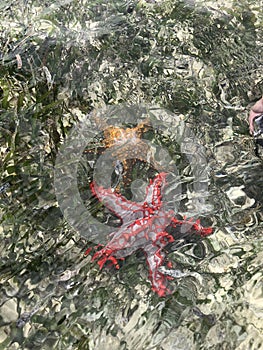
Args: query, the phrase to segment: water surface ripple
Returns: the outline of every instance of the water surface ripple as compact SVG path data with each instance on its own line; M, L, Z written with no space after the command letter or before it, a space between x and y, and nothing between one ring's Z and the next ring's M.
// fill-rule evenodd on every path
M8 0L0 2L0 109L1 175L0 192L1 234L0 349L99 349L142 350L261 349L263 345L262 208L262 159L255 156L253 140L248 133L247 117L250 106L263 94L262 75L263 71L262 58L263 21L262 4L251 0L203 1L142 0L138 1L31 1L12 2ZM214 234L202 241L179 241L168 249L168 257L175 266L173 284L175 292L166 298L160 298L151 291L144 256L138 252L127 258L118 271L113 268L101 270L83 254L89 245L87 239L74 230L62 215L56 199L53 176L56 157L63 142L74 126L95 110L124 103L128 105L157 105L175 115L187 124L204 148L209 174L209 197L203 208L210 209L200 218L214 229ZM194 185L189 161L183 157L172 134L162 129L160 134L148 133L147 137L168 150L182 178L182 205L186 208ZM83 200L88 202L88 184L91 180L94 158L84 154L79 166L78 185ZM146 174L149 169L139 163L134 168L134 174ZM94 134L97 148L102 139ZM103 221L105 212L99 211ZM113 226L118 224L111 218Z

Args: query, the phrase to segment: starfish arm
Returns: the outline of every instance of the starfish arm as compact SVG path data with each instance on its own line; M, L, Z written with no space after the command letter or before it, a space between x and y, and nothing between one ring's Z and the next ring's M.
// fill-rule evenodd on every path
M145 202L146 202L155 208L158 209L161 207L162 203L162 191L166 183L165 179L167 174L163 172L164 173L159 173L152 181L151 179L150 185L148 185L146 189L146 193Z
M172 292L173 291L168 288L168 281L170 278L161 272L160 273L159 269L163 264L165 257L165 255L162 249L167 243L162 244L161 245L159 241L159 244L145 247L144 251L146 255L146 258L149 269L149 278L151 281L152 286L152 290L157 293L160 297L163 297L168 295L172 293ZM159 234L162 235L166 236L165 232Z
M103 187L99 186L94 182L92 182L90 186L91 188L92 193L98 198L101 203L102 201L104 205L115 214L122 219L123 219L123 217L127 215L127 213L136 211L141 210L141 205L138 203L127 200L126 198L119 194L114 192L113 193L111 189L104 189Z
M195 234L200 236L203 237L210 235L214 232L213 231L212 227L204 227L200 224L200 220L198 220L194 221L190 219L188 220L179 220L175 218L173 218L171 222L172 227L181 226L181 231L183 234L189 232L189 234Z
M115 251L106 247L105 247L95 253L92 257L92 261L93 261L97 260L98 266L99 264L100 269L102 269L106 262L109 261L110 261L112 265L114 265L116 269L119 269L119 266L117 258L115 256ZM120 256L119 260L123 260L122 256L121 258Z

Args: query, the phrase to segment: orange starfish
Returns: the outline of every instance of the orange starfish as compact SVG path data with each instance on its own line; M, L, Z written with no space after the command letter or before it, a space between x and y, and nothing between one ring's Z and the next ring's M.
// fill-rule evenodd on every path
M96 116L93 117L96 124L99 129L103 130L103 144L102 148L111 149L111 154L113 158L120 163L122 163L125 183L126 184L130 181L127 178L127 174L129 169L131 169L137 159L144 162L149 162L153 166L158 167L158 165L154 159L150 145L146 141L142 139L142 135L149 130L151 126L148 119L144 120L134 127L122 127L118 126L108 125L106 121Z
M148 128L149 130L149 125L144 122L140 122L136 127L132 128L124 128L116 126L110 126L103 130L104 138L104 143L106 148L115 147L112 154L117 159L123 162L125 167L125 160L131 158L137 158L143 161L147 160L147 154L149 151L149 147L147 143L142 139L142 135Z

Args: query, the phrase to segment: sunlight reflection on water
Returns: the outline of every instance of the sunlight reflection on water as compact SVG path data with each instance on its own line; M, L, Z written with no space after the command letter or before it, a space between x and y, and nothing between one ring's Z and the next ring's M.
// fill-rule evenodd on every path
M131 3L118 1L106 4L84 0L80 2L68 1L28 1L21 4L2 4L0 70L0 109L2 181L1 186L1 268L0 343L3 349L164 349L260 349L263 343L262 254L262 160L256 157L246 121L248 106L262 94L262 13L260 5L248 0L221 2L142 1ZM214 209L207 219L211 221L216 232L203 242L179 242L169 250L168 258L183 275L171 281L176 288L174 294L164 299L151 293L144 256L138 252L127 258L118 272L112 268L102 272L83 254L89 243L63 219L56 201L53 184L53 169L58 149L71 128L85 115L91 111L109 105L130 104L142 103L158 104L182 117L205 146L210 173L209 199ZM177 160L179 169L184 176L190 178L191 172L182 160L182 156L174 144L169 144L169 150ZM80 178L79 185L84 197L90 178ZM169 138L164 135L158 142L169 143Z

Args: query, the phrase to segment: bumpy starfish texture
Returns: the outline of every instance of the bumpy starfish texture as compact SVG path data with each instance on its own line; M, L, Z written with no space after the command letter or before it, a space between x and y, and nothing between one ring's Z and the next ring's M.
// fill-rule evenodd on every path
M122 178L124 186L130 183L131 179L129 175L130 171L137 159L143 162L149 163L156 168L159 169L161 165L155 160L152 150L147 142L142 138L144 133L151 128L150 120L146 119L134 127L125 127L108 125L107 121L102 118L100 118L95 115L93 119L97 127L101 130L103 130L103 138L102 145L96 150L110 149L112 157L123 165L123 176ZM85 153L90 153L90 150L86 150ZM114 190L119 191L119 186Z
M206 236L212 234L212 228L205 228L201 226L199 221L194 222L190 220L179 220L175 218L175 214L173 210L165 211L162 199L162 193L166 183L166 173L159 173L149 184L146 189L146 194L144 200L138 203L128 200L123 196L108 189L98 186L94 181L91 185L91 189L93 193L105 206L119 217L122 221L122 225L114 232L110 236L110 241L93 255L92 261L98 259L98 265L102 268L108 260L118 269L119 268L118 259L122 259L139 249L144 251L149 269L149 276L152 285L152 289L161 297L170 294L171 290L167 286L167 281L172 278L158 271L160 267L163 263L165 258L164 247L168 244L174 241L173 236L166 231L167 227L171 226L175 227L179 225L190 228L191 232L201 236ZM89 249L84 253L88 255L91 249Z

